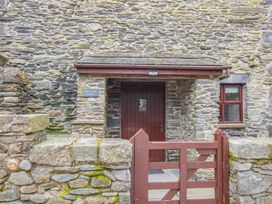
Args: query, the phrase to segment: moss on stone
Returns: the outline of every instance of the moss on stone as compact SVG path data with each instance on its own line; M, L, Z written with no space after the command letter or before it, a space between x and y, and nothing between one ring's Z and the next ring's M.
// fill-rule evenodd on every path
M117 203L119 203L119 195L116 195L113 201L114 204Z
M68 134L68 132L64 130L58 130L48 129L46 130L47 134L52 135L61 135Z
M113 183L112 182L111 179L105 176L101 175L97 176L94 177L98 180L102 180L109 184Z
M101 169L105 169L105 166L99 163L98 163L91 164L97 168Z
M103 175L103 172L105 171L101 170L94 170L96 171L91 171L83 173L83 175L88 176L90 177Z
M57 197L61 199L64 199L65 196L69 194L72 189L73 188L68 187L70 186L65 186L62 191L58 192Z
M229 160L238 161L239 159L240 158L235 157L231 151L228 152Z

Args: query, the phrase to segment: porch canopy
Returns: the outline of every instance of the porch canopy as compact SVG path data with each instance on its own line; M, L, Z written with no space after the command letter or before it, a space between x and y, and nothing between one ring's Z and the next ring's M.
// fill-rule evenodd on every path
M120 78L204 78L202 79L221 78L226 77L231 67L226 65L221 65L206 59L200 58L153 58L131 57L92 57L83 60L75 64L76 69L79 74L89 74L93 76L99 77Z

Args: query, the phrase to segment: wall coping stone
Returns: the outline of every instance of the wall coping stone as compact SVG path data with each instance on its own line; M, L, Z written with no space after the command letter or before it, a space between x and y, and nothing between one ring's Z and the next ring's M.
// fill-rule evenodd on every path
M24 115L6 114L0 114L0 134L3 133L11 132L30 133L41 131L45 129L49 126L49 118L47 114L28 114Z
M231 156L236 157L234 158L251 159L271 159L272 155L272 138L262 138L250 137L246 137L244 138L230 138L229 141L229 149Z
M63 166L70 165L74 162L82 162L99 163L107 165L121 165L130 166L132 155L132 144L128 140L116 139L85 138L76 138L72 137L62 138L60 137L58 138L51 139L41 143L34 146L30 153L30 160L35 163L38 164L56 166Z

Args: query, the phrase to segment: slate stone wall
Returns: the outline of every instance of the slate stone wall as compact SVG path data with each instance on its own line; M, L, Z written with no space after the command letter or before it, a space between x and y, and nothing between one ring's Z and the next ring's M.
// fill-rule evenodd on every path
M88 75L83 74L78 76L77 103L77 119L72 122L72 134L75 136L80 135L81 137L85 136L90 137L105 137L106 117L106 78L91 77Z
M26 84L26 73L21 71L17 68L1 68L0 66L0 113L10 113L19 114L26 113L27 111L27 105Z
M74 63L82 61L91 56L111 56L113 61L115 56L140 57L177 57L191 59L197 57L201 59L207 58L215 60L219 64L227 64L233 66L232 73L245 73L251 75L252 79L247 85L247 116L246 125L250 128L237 130L235 134L268 136L268 130L271 125L271 87L272 83L271 66L272 33L271 18L271 0L225 0L220 2L212 0L196 1L119 1L115 0L81 1L72 0L66 1L28 1L0 0L0 53L8 58L7 67L18 68L26 72L30 81L27 91L28 99L27 109L29 113L49 113L51 117L50 130L71 130L71 121L76 119L77 76L75 72ZM205 124L205 119L200 118L198 125ZM206 136L210 131L204 131Z
M45 140L45 134L44 130L49 124L49 117L46 115L0 115L0 203L45 203L54 204L105 203L109 203L130 204L130 195L131 177L129 169L132 155L132 145L127 141L118 139L112 140L107 140L95 138L86 138L66 137L52 138Z
M272 203L272 173L271 148L272 142L271 138L249 138L237 139L230 139L230 189L231 203L234 204L268 204Z

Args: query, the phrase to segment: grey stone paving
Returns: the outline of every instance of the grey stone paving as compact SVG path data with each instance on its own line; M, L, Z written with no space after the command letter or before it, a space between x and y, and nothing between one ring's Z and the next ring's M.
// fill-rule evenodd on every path
M174 182L178 181L179 177L179 173L178 170L163 170L163 174L162 172L154 173L150 173L149 176L149 182ZM187 198L191 199L194 198L214 198L214 189L210 188L204 188L202 189L188 189L187 194ZM149 201L161 200L165 194L170 190L164 189L162 190L150 190L149 193ZM179 199L179 195L176 195L173 199L173 200L177 200Z

